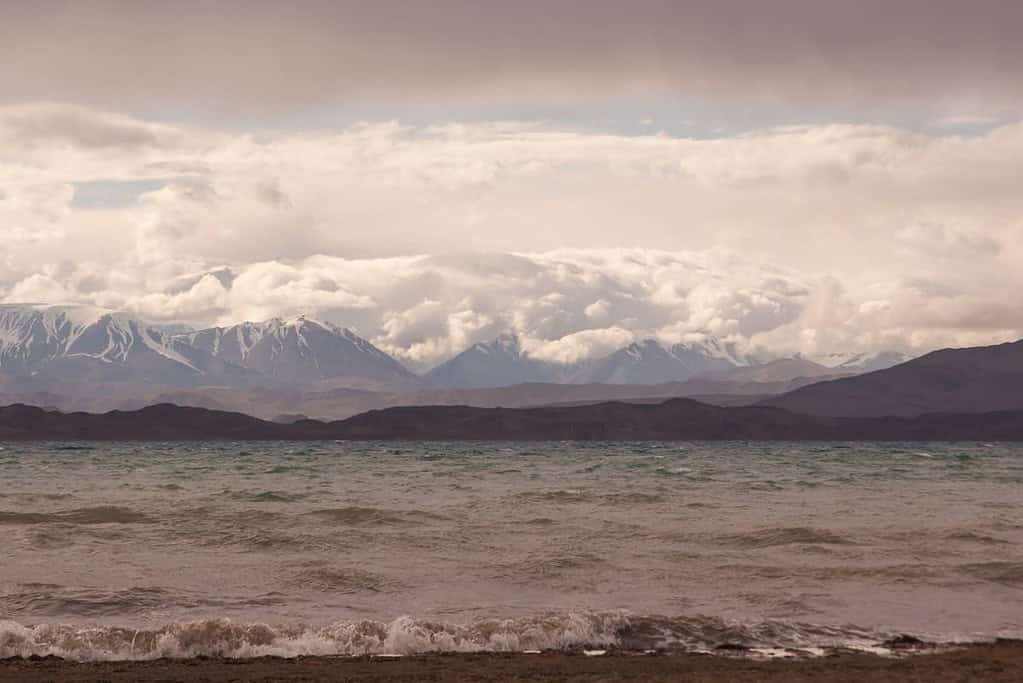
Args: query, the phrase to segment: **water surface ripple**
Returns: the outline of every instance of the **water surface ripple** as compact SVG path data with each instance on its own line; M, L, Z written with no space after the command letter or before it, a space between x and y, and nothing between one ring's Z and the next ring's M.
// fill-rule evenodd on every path
M1023 635L1023 444L731 443L316 443L10 444L0 450L0 656L53 653L82 659L220 654L329 654L599 646L709 648L732 644L765 647L870 646L897 632L946 641Z

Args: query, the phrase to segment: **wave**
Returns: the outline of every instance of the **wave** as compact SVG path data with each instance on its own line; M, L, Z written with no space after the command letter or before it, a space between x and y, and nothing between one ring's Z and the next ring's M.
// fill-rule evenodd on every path
M987 545L1005 545L1011 543L1003 539L973 531L959 531L946 534L944 538L950 541L955 541Z
M607 561L602 557L590 553L556 552L552 553L536 553L522 561L499 565L497 575L503 579L518 580L526 579L533 580L538 580L559 578L566 575L607 566Z
M714 540L725 544L745 548L764 548L783 545L806 544L842 545L852 543L848 539L829 531L805 527L792 527L790 528L770 528L748 533L719 536Z
M320 628L259 623L238 623L225 619L172 623L152 630L109 626L84 627L62 624L28 626L12 621L0 621L0 658L53 656L80 661L210 657L240 658L253 657L404 655L432 652L520 652L528 650L575 650L606 648L637 651L654 650L680 650L700 652L730 652L763 648L782 648L809 654L816 648L846 648L881 651L893 636L849 627L838 628L770 621L748 624L701 617L633 617L619 611L577 613L561 613L515 619L490 619L467 624L451 624L403 616L390 622L369 621L342 621Z
M542 503L564 504L588 502L594 500L594 496L587 492L576 489L558 489L560 490L538 491L532 491L520 493L515 495L516 498L526 501Z
M662 503L665 499L664 495L636 492L624 493L606 494L600 497L605 504L612 505L638 505Z
M20 585L20 590L6 593L0 597L0 606L4 612L18 612L49 616L74 615L84 617L99 617L141 613L149 610L158 609L181 603L180 598L163 589L152 587L137 587L116 591L90 590L68 590L56 584L31 583ZM0 649L3 641L0 637Z
M24 525L57 523L82 525L103 524L128 524L149 523L154 522L151 518L143 514L127 508L115 506L96 506L91 507L48 513L34 512L20 512L0 511L0 525Z
M616 642L618 630L628 622L622 615L615 613L599 614L571 614L529 619L480 621L470 625L455 625L403 617L388 623L373 621L343 621L322 628L237 623L224 619L169 624L156 629L132 629L120 627L81 628L69 625L41 625L30 627L11 621L0 621L0 659L7 657L53 656L80 661L103 660L138 660L163 658L222 657L233 658L267 656L292 657L308 655L333 656L355 656L377 654L411 654L429 652L521 651L528 649L563 649L585 646L611 646Z
M269 491L254 492L244 491L231 493L230 497L235 500L247 502L262 503L266 502L275 503L285 503L296 502L308 496L304 494L281 492L282 491Z
M379 593L398 587L399 583L378 574L351 568L315 567L296 572L292 580L294 585L326 592L341 594L351 594L363 592Z
M316 517L328 522L343 525L359 526L396 525L413 525L447 520L441 515L419 510L394 510L370 507L348 506L339 508L331 508L316 510L306 513L307 516Z
M986 562L961 565L960 569L970 575L981 580L1013 586L1023 585L1023 562L999 561Z
M0 595L0 614L28 614L55 618L78 617L90 619L115 618L127 615L145 615L169 609L202 609L206 610L243 609L279 606L287 602L281 594L272 592L256 595L233 596L229 595L212 596L186 591L179 591L156 587L140 586L119 590L69 588L58 584L40 583L17 584L16 589ZM0 652L5 641L0 633Z

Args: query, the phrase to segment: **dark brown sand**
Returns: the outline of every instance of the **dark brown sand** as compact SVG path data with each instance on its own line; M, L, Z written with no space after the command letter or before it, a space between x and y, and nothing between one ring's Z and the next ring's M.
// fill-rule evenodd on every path
M974 681L1023 682L1023 641L973 646L946 652L890 658L861 654L843 654L810 659L760 661L736 657L696 655L649 656L609 655L595 658L576 654L537 654L426 655L396 659L365 658L353 659L312 657L293 659L266 658L243 660L202 659L141 662L76 663L55 659L30 660L13 659L0 661L0 681L49 681L366 681L375 683L450 682L579 682L594 683L635 681L658 682L766 681L771 682L835 681L853 683L875 681L944 683Z

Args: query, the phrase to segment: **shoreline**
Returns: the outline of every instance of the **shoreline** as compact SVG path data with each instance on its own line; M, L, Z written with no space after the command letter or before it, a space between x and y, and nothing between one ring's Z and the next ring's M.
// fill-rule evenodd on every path
M551 681L596 683L630 681L662 682L759 681L789 682L804 681L889 681L924 680L939 683L963 680L1005 682L1023 680L1023 640L1005 640L992 643L966 645L930 652L906 650L913 653L895 657L841 651L818 657L755 658L730 654L639 654L610 651L602 656L587 656L579 652L507 653L440 653L395 657L336 657L308 656L293 658L262 657L247 659L196 658L138 661L79 662L50 657L0 659L0 679L13 682L72 681L150 682L161 681L369 681L375 683L411 683L416 680L502 682Z

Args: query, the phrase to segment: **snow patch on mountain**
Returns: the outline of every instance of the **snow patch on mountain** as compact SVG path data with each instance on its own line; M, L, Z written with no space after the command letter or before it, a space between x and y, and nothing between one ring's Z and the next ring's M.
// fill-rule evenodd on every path
M60 378L71 380L87 368L81 362L95 361L112 366L125 366L148 358L161 360L155 366L151 361L146 369L162 376L178 374L182 377L205 374L194 363L169 345L164 334L125 314L92 306L58 305L0 304L0 369L11 375L35 375L53 368L60 361ZM91 366L88 370L90 378L104 373Z

